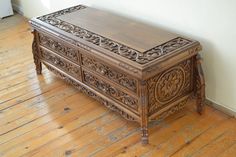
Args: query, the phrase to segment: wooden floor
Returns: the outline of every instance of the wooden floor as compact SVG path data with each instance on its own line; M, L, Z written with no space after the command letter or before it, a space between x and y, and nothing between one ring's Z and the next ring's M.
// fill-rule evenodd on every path
M140 138L139 125L125 120L118 115L110 111L94 100L79 92L56 77L43 67L43 75L39 76L36 75L32 58L31 49L32 36L26 20L18 14L0 21L0 157L16 157L20 156L29 157L80 157L89 156L110 157L114 156L123 157L186 157L236 157L236 120L210 107L206 107L204 115L200 116L195 112L194 105L194 101L190 101L182 113L178 113L161 122L153 122L150 127L150 145L143 147L140 143Z

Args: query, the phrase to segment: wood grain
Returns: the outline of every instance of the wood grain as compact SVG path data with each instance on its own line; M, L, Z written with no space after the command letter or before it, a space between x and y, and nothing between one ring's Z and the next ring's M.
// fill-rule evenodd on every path
M203 71L201 65L201 58L199 53L201 46L199 42L176 35L170 35L171 33L157 27L155 28L148 25L104 11L81 5L77 5L49 14L34 18L29 21L32 27L33 40L32 45L32 51L35 65L35 69L38 75L42 74L42 63L48 69L66 82L71 84L84 93L94 98L113 111L117 112L127 120L139 122L141 130L141 141L144 145L148 143L148 138L149 122L153 120L164 119L178 111L184 108L190 96L194 95L197 99L196 104L198 113L202 114L204 108L205 92L205 83ZM130 25L136 26L134 29L130 29ZM140 39L136 34L142 34ZM153 42L154 44L148 45Z
M26 20L18 14L0 21L0 39L1 43L0 48L0 120L0 157L40 157L44 156L51 157L93 156L100 157L109 157L113 156L128 157L170 156L175 157L234 157L236 152L236 120L212 108L206 106L205 113L200 117L191 106L195 104L195 100L189 101L185 109L181 112L179 112L162 121L154 121L150 124L149 139L150 144L146 146L142 146L140 142L140 133L138 128L138 124L129 122L125 120L117 114L115 114L99 103L79 92L56 77L43 67L43 76L36 76L33 64L33 60L30 46L32 38L28 31L29 27ZM15 44L9 44L10 41Z

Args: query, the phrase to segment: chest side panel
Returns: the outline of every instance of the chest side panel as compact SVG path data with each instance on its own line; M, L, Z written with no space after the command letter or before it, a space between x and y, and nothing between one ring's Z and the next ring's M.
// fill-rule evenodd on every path
M186 60L185 60L160 73L153 77L148 80L148 92L149 110L148 108L149 115L151 115L163 108L169 104L186 95L193 91L193 60L194 59L190 58Z

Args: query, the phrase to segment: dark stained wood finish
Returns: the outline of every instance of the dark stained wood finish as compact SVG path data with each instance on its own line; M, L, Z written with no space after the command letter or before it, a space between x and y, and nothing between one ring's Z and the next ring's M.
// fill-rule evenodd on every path
M183 157L189 156L198 157L235 157L236 151L236 120L206 105L205 110L205 114L201 115L197 114L194 109L195 99L188 101L185 108L181 111L161 121L154 121L149 124L149 145L143 147L140 142L140 132L138 123L134 123L126 120L114 112L110 111L105 107L84 94L77 91L74 87L67 84L62 80L56 77L43 66L42 69L42 75L36 75L32 56L31 47L32 38L27 20L17 14L0 21L0 112L0 156L3 157L69 157L77 156L82 157L92 156L97 157L155 157L160 156Z
M32 45L37 74L41 74L42 68L42 63L44 63L48 69L81 91L94 98L112 110L117 112L126 119L140 123L141 127L141 137L143 145L148 143L148 127L150 121L163 119L183 108L191 96L195 94L197 101L197 112L202 113L205 96L205 86L203 73L201 67L200 58L198 53L201 49L199 42L167 32L161 29L146 25L142 23L99 10L80 5L66 9L47 15L32 19L30 22L33 28L34 40Z
M93 8L87 8L57 17L58 18L71 24L79 26L84 29L88 30L99 35L103 36L112 40L130 47L141 52L144 52L156 46L166 42L172 39L177 37L177 35L163 30L156 27L148 26L145 24L138 21L131 20L124 17L122 17L106 12ZM148 30L149 31L143 31Z

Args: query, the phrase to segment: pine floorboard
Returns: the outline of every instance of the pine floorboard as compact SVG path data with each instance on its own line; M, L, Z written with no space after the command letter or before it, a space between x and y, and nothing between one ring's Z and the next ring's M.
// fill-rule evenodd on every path
M0 157L104 157L211 157L236 157L236 120L213 108L206 106L204 114L200 116L195 111L195 100L190 100L185 108L180 112L173 115L162 121L156 121L151 123L150 128L150 144L146 146L141 146L140 139L139 125L125 120L117 114L111 111L91 98L79 92L73 87L56 77L43 66L43 75L36 75L31 50L32 36L30 32L31 30L26 19L17 14L0 21Z

